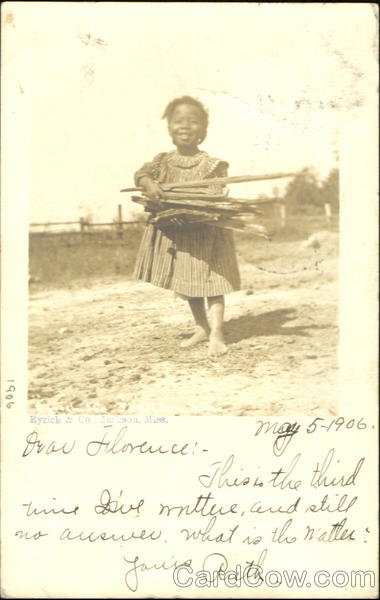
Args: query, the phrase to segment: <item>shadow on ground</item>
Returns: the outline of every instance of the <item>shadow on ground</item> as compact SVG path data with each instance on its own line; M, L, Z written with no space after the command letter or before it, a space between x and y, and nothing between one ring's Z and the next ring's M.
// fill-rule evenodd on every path
M247 314L227 321L224 328L226 341L229 345L254 336L286 335L309 336L308 330L316 327L312 325L304 326L285 326L289 321L293 321L298 317L297 310L292 308L280 309L256 315Z

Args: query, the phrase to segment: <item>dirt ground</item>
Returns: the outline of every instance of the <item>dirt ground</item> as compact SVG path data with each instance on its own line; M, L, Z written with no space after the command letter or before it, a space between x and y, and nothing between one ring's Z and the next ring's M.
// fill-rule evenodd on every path
M192 323L187 304L169 292L149 285L121 279L101 280L67 290L31 291L29 318L29 410L35 414L74 413L78 414L185 415L327 415L336 413L337 359L337 305L338 295L337 274L338 234L322 232L305 241L272 243L266 258L255 265L239 256L243 290L227 296L225 333L229 352L215 361L207 358L207 343L188 349L178 348L181 340L191 335Z

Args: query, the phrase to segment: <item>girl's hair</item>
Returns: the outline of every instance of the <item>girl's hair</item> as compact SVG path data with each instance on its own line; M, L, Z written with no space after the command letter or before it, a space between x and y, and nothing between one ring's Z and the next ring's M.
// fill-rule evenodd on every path
M166 107L162 117L164 119L170 120L174 111L178 105L187 104L195 106L200 112L202 120L203 130L203 140L206 136L209 119L208 113L206 109L201 102L196 99L189 96L182 96L184 97L177 98L171 101Z

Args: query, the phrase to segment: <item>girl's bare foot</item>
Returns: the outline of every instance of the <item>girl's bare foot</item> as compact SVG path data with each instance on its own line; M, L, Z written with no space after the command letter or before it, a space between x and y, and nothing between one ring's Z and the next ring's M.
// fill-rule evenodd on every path
M219 333L212 333L210 336L209 346L208 353L209 357L216 357L224 354L227 352L227 348L224 342L223 334Z
M217 357L226 353L227 352L227 348L224 342L223 331L224 301L224 296L216 296L214 297L208 297L208 303L211 329L209 347L208 353L209 357Z
M190 338L185 340L181 342L180 347L184 348L188 348L191 347L208 339L209 335L208 331L199 326L198 325L195 332Z

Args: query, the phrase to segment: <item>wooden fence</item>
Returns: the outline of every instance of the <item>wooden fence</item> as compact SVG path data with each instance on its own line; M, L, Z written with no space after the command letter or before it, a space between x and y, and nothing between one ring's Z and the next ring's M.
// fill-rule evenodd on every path
M135 220L123 220L122 211L122 205L118 205L118 215L117 219L111 222L103 222L97 223L87 220L83 217L80 217L78 221L61 221L38 223L30 223L30 235L52 235L60 233L66 233L79 234L83 236L95 233L100 229L107 229L116 233L117 237L123 237L127 226L134 225L142 222L141 221Z
M81 238L104 229L115 233L117 238L122 238L126 232L127 227L133 225L141 224L142 220L123 220L122 211L122 205L119 203L117 219L111 222L106 222L96 223L89 221L82 217L77 221L33 223L30 224L30 235L54 235L60 233L80 234ZM329 229L338 229L339 216L332 213L330 204L324 204L324 214L320 215L289 215L283 200L279 198L272 206L272 212L269 218L276 221L281 229L283 229L295 222L319 221L321 225Z

